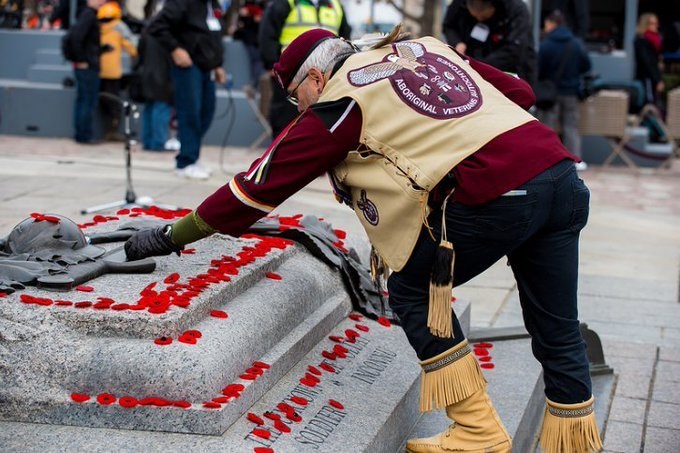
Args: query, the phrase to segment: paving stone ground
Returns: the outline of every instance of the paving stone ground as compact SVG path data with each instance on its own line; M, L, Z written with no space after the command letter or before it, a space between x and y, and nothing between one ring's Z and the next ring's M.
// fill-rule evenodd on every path
M680 161L676 160L670 169L635 171L619 167L604 169L593 166L581 174L591 191L591 211L588 225L581 236L580 316L602 339L606 361L618 375L604 438L605 451L609 453L670 453L680 451L680 314L679 286L680 270ZM8 234L12 227L33 212L51 212L65 215L79 222L93 217L79 214L81 209L122 199L125 192L124 156L122 143L82 146L65 139L42 139L0 135L0 237ZM182 180L173 175L174 154L133 151L133 182L138 196L150 196L158 203L192 208L237 172L247 168L262 150L207 147L202 150L202 161L214 171L211 179L201 182ZM502 260L491 268L456 291L456 295L472 302L472 328L515 326L522 323L515 285L510 270ZM336 203L324 178L320 178L277 209L280 214L313 213L348 232L347 244L363 253L367 251L366 239L358 222L350 210ZM0 436L0 450L4 450Z

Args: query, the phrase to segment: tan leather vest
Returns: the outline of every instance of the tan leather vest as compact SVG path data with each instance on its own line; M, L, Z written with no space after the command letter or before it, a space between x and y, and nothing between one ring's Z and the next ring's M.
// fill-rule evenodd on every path
M318 102L332 101L348 97L354 99L361 108L363 119L360 141L371 150L366 152L352 151L345 160L333 170L332 178L351 194L352 205L372 244L391 269L398 271L405 265L416 243L428 211L427 202L429 193L453 167L498 135L535 119L485 80L444 43L431 36L410 41L399 42L381 48L352 55L326 85Z

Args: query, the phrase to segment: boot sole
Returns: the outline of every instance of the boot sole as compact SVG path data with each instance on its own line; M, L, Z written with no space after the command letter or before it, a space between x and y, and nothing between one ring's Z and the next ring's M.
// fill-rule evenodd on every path
M469 453L511 453L511 445L507 445L507 442L502 443L494 446L476 450L445 450L443 449L439 450L443 453L448 452L456 453L454 452ZM421 453L417 450L414 450L407 447L406 446L405 453ZM432 447L437 448L437 445Z

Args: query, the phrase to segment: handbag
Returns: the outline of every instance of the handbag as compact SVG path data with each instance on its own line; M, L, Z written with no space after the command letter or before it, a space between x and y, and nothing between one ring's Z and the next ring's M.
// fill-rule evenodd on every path
M572 42L570 40L566 45L564 53L557 71L552 78L539 80L534 84L533 88L536 99L535 106L542 110L549 110L556 104L558 96L558 90L556 81L560 79L571 51Z

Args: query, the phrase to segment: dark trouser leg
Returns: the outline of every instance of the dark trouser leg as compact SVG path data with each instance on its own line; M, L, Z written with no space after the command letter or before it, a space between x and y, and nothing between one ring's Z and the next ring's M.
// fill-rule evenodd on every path
M178 137L182 147L176 158L176 168L181 169L196 162L199 156L202 131L201 107L202 95L202 71L194 65L188 68L182 68L172 65L172 75L174 84L175 104L178 127Z
M580 334L577 307L578 253L579 233L587 221L589 197L588 189L573 171L554 182L554 197L551 214L544 227L510 255L509 259L517 282L526 327L532 337L532 349L535 356L543 365L546 395L550 400L560 403L578 403L588 400L592 393L588 362L584 342Z
M211 71L201 71L202 82L201 87L202 85L201 96L202 96L200 113L201 117L201 124L200 135L201 141L211 124L213 119L216 106L216 90L215 83L211 77Z
M100 81L98 71L90 69L75 69L76 85L76 98L74 110L74 114L75 140L83 143L92 141L93 137L93 123L99 88Z

